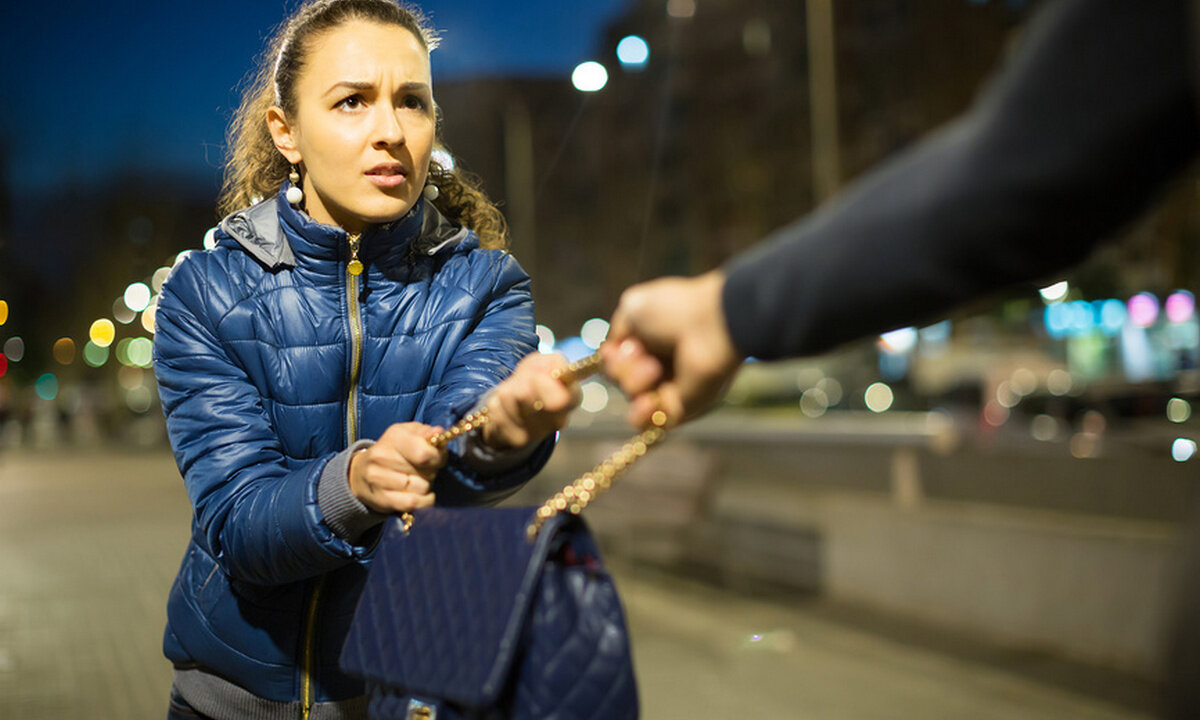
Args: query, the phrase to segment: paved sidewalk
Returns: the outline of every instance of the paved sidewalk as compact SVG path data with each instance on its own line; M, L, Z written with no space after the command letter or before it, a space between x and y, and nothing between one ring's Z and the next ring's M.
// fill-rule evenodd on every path
M1016 659L965 644L946 643L912 628L902 631L824 606L821 602L747 597L612 562L633 632L644 719L736 718L826 720L945 718L1047 720L1065 718L1124 720L1151 717L1136 696L1132 702L1064 680L1061 664ZM159 651L165 598L187 538L190 508L169 454L66 453L0 455L0 720L163 718L171 670Z

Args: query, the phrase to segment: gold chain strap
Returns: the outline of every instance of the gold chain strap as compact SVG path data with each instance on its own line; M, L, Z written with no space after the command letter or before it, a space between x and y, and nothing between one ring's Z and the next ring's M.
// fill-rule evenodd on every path
M616 478L666 436L666 413L657 410L652 416L653 427L636 435L604 461L563 488L539 508L527 529L527 537L532 541L546 521L560 512L580 513L599 495L609 489ZM450 428L431 438L429 442L439 449L463 434L484 426L489 419L486 405L461 419ZM553 372L552 376L565 384L577 382L598 372L602 365L602 358L598 352ZM413 521L412 513L401 513L405 533L411 528Z

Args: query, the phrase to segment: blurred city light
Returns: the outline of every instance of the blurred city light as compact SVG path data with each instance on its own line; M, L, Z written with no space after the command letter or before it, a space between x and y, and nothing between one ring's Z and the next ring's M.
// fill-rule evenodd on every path
M127 306L123 298L119 298L113 302L112 310L113 316L115 320L124 325L131 323L136 318L136 313Z
M1168 420L1175 423L1181 423L1185 422L1190 418L1192 410L1189 402L1181 398L1173 397L1167 402L1166 413Z
M54 342L52 353L55 361L64 366L69 365L73 362L76 352L75 342L70 338L64 337Z
M4 355L0 354L0 377L2 377L7 373L8 365L8 358Z
M1038 383L1036 374L1028 368L1024 367L1019 367L1014 370L1010 378L1009 383L1013 392L1022 397L1030 395L1037 389Z
M667 7L668 16L679 18L690 18L694 17L696 10L696 5L695 0L668 0Z
M1193 317L1195 309L1195 297L1190 291L1180 290L1170 294L1165 303L1165 312L1169 321L1173 323L1184 323Z
M1159 311L1159 303L1155 296L1146 292L1135 294L1128 302L1128 312L1130 320L1139 327L1148 327L1154 324L1157 319Z
M59 383L57 377L51 373L47 373L40 376L35 383L35 392L38 397L47 401L52 401L57 398L59 390Z
M151 365L152 360L153 345L151 339L141 337L131 339L127 352L130 365L134 365L142 367L147 367Z
M126 306L135 313L140 312L146 308L150 302L151 296L150 288L145 284L141 282L134 282L127 287L123 295L123 299Z
M111 320L105 319L97 319L91 326L89 330L89 337L91 342L97 346L103 348L109 347L115 339L115 327Z
M203 248L206 250L210 250L215 249L217 245L217 241L215 233L217 228L213 227L208 230L205 235L203 241Z
M442 168L447 171L451 171L455 169L456 164L452 155L444 149L436 148L431 153L431 160L436 163Z
M8 305L6 301L0 300L0 326L4 325L7 321L9 312Z
M184 250L177 254L172 265L172 269L180 263L192 250ZM209 231L210 233L216 230L214 229Z
M843 390L842 386L836 379L829 377L823 377L813 386L825 394L828 407L837 406L841 402L843 395Z
M1125 304L1116 299L1107 299L1100 304L1100 314L1099 327L1106 336L1112 337L1118 334L1128 319L1128 315Z
M555 352L555 335L551 329L544 325L538 324L535 329L536 334L538 338L538 351L544 354Z
M802 413L806 416L812 418L818 418L825 414L830 404L827 394L819 388L814 387L807 390L802 394L799 405Z
M890 409L894 401L894 395L892 389L886 384L881 382L877 382L870 385L866 390L864 394L864 401L869 410L873 412L880 413L884 412Z
M83 351L83 357L86 364L92 367L102 367L107 361L110 354L109 345L100 345L90 340L85 345Z
M155 321L156 315L157 297L154 297L148 305L142 312L141 319L141 324L146 331L152 334L155 332Z
M1185 438L1176 438L1172 444L1171 453L1173 459L1178 462L1184 462L1189 460L1195 455L1197 448L1197 443L1191 439Z
M596 92L604 88L608 80L607 70L599 62L587 61L577 65L572 74L572 82L575 88L582 92Z
M622 39L618 44L616 50L618 59L623 66L634 68L639 68L647 63L649 56L649 46L644 39L636 35L630 35Z
M171 267L164 266L157 269L152 276L151 288L154 293L160 293L163 285L171 272Z
M25 352L25 347L23 339L17 335L8 339L3 346L3 351L8 360L15 362L19 362L23 359Z
M123 366L118 373L118 381L122 388L128 391L141 387L145 385L145 372L142 368L138 367Z
M1054 303L1065 299L1069 292L1069 283L1066 281L1061 281L1040 289L1039 293L1043 300L1048 303Z
M881 334L877 345L884 351L895 354L903 354L911 352L915 348L918 338L918 330L914 327L905 327Z
M1001 381L996 388L996 400L1002 407L1010 409L1016 406L1020 401L1021 397L1013 390L1010 381Z
M609 400L609 395L605 386L598 382L594 381L590 381L583 384L581 388L581 395L580 408L589 413L598 413L602 411L607 407Z
M149 388L142 386L129 390L126 394L125 399L127 407L132 411L139 414L147 412L153 404L153 397Z
M1057 436L1059 431L1059 423L1053 416L1046 414L1038 414L1032 419L1031 424L1030 431L1033 438L1039 441L1046 442L1054 440Z
M999 403L996 399L992 399L985 404L982 414L985 422L992 427L999 427L1006 423L1010 416L1010 410Z
M606 338L609 331L609 324L606 320L599 318L593 318L586 321L582 326L580 336L582 340L587 346L593 350L597 350Z

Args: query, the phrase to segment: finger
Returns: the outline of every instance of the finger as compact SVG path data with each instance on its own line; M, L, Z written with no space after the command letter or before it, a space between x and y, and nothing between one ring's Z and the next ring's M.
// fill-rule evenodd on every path
M391 513L406 512L433 505L436 497L431 493L418 495L413 493L399 492L385 492L376 497L376 501L382 511Z
M666 377L666 370L662 360L648 352L637 339L629 338L620 343L610 362L606 364L606 371L625 394L631 396L650 391Z

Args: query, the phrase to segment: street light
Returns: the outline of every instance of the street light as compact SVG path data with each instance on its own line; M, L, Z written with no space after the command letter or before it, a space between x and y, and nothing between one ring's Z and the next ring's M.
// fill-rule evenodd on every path
M587 61L577 65L572 74L572 82L575 88L582 92L596 92L604 88L607 83L608 77L607 70L600 63L593 61Z
M638 35L630 35L622 39L618 44L616 50L617 56L622 66L628 69L641 69L647 62L650 54L647 42Z

